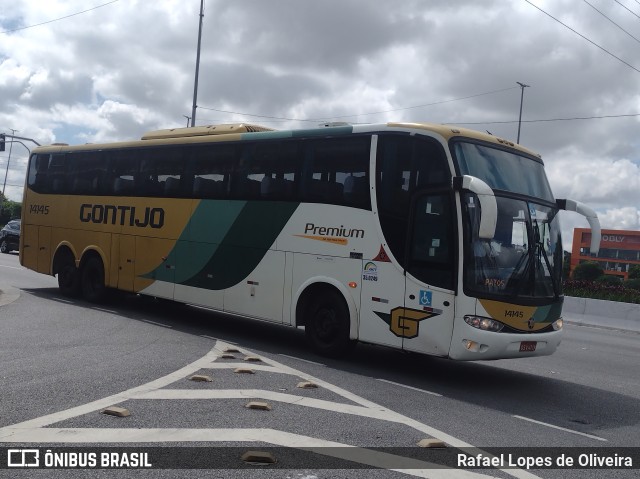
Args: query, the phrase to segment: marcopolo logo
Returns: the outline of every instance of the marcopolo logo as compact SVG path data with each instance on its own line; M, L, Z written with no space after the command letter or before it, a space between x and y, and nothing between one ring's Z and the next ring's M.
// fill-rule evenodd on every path
M340 245L348 245L348 238L364 238L365 231L361 229L356 229L348 228L343 225L333 227L317 226L313 223L306 223L304 234L294 235L294 236L321 241L327 242Z
M89 222L101 224L118 224L122 226L127 225L133 227L149 227L158 229L163 227L165 215L164 209L146 207L142 213L141 208L136 211L136 207L130 206L124 206L92 204L82 204L80 207L80 221L87 223Z

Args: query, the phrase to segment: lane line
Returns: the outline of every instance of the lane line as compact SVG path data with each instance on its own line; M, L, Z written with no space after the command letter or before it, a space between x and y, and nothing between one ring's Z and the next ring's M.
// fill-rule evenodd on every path
M578 435L605 442L608 442L608 440L597 436L569 429L554 425L517 415L513 415L514 418L516 418L534 423L566 432Z
M379 378L376 380L383 382L402 387L416 391L417 391L432 395L439 397L443 397L442 396L441 394L422 389L407 385L399 383L384 379Z
M293 359L304 362L316 365L320 365L321 366L326 367L326 365L321 363L293 356L291 356L284 354L279 354L279 356L287 357L288 358Z

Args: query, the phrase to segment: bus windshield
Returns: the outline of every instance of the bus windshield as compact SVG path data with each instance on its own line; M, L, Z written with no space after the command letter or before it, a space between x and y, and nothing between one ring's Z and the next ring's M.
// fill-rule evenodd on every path
M506 151L479 144L466 142L456 142L453 146L454 153L461 175L469 175L477 177L487 183L491 188L520 194L542 199L551 202L555 202L545 174L542 162Z
M478 237L479 219L479 204L476 196L470 193L465 195L466 227L468 238L466 255L465 288L482 296L516 297L541 298L558 297L561 293L562 247L557 209L504 196L497 196L498 216L495 237L489 241Z

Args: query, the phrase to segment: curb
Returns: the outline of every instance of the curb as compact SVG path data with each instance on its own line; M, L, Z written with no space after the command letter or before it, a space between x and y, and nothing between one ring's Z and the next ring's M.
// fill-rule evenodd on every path
M3 286L0 290L0 307L11 303L16 300L20 297L20 290L16 288L9 286Z

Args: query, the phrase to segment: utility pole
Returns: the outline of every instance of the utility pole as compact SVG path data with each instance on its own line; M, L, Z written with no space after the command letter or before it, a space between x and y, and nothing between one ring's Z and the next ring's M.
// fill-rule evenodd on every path
M1 134L1 136L6 142L6 138L11 138L10 150L6 168L4 183L2 191L2 195L6 200L6 197L4 197L9 167L12 149L13 141L21 144L30 152L29 148L23 143L18 140L23 140L32 142L38 146L41 145L36 140L29 138L15 136L14 133L18 130L11 129L12 135ZM2 204L0 201L0 214L2 211Z
M10 146L8 158L6 168L4 182L2 191L3 203L5 199L6 200L5 192L8 174L9 167L12 151L13 141L10 141ZM9 128L12 132L12 138L17 130ZM2 204L0 204L0 214L2 211Z
M191 127L195 126L196 117L197 101L198 85L199 69L200 59L201 41L203 20L204 0L201 0L199 20L199 28L197 50L195 76L194 89L192 110L191 123Z
M521 124L522 118L523 100L524 88L529 87L531 86L520 82L516 82L521 88L521 95L520 110L518 126L517 141L516 143L519 144L520 142L520 138Z

